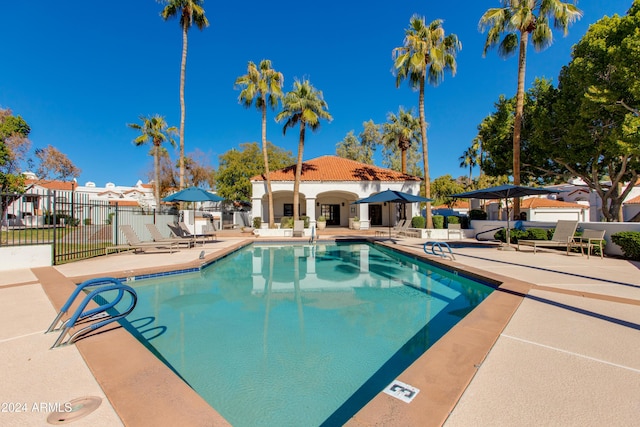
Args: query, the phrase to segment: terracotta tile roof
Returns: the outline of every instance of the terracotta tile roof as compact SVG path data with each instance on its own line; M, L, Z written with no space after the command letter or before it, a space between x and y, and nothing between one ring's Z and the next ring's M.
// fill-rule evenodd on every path
M34 185L51 190L65 190L72 191L73 189L78 187L78 184L72 181L66 182L67 181L52 180L30 179L25 180L26 185Z
M339 157L327 155L323 156L303 162L302 166L301 181L421 181L420 177L412 176L395 171ZM296 165L293 165L286 168L271 172L271 180L276 181L294 181ZM260 181L265 179L263 175L258 175L251 178L252 181Z
M576 203L573 203L543 198L534 197L530 198L524 199L521 202L521 209L549 208L575 208L586 209L589 207L587 206Z
M640 195L624 202L624 204L640 204Z
M138 201L124 200L109 200L109 204L112 205L118 204L118 206L133 206L137 207L141 205L139 203Z
M455 208L464 209L469 209L471 204L467 201L456 199L451 207ZM433 207L433 209L449 209L449 206L445 204Z

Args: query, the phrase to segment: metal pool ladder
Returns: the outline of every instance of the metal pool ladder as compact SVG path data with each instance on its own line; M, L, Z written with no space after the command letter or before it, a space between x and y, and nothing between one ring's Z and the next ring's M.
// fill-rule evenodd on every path
M122 283L117 279L109 277L86 280L77 286L45 333L61 331L60 335L51 348L52 349L60 346L73 344L80 337L127 316L134 309L137 302L137 294L133 288ZM61 320L81 292L88 287L96 288L88 292L73 314L67 320ZM130 295L130 304L123 312L113 314L108 311L116 306L122 299L126 292ZM85 310L88 304L97 296L105 302L98 307ZM75 332L64 342L66 335L80 322L89 324ZM116 297L109 303L103 294L110 291L117 291Z
M456 260L450 246L446 242L428 241L424 243L423 247L424 253L432 255L439 256L443 258L449 257L453 260ZM445 253L445 249L446 249L448 253Z

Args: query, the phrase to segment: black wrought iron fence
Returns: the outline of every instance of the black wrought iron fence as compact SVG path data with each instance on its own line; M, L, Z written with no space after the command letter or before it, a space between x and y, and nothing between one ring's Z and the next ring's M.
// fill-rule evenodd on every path
M2 214L0 224L0 246L52 245L53 261L56 265L72 261L89 258L105 254L105 248L119 243L120 238L117 228L118 224L133 223L142 216L155 215L155 211L146 210L138 206L126 206L114 200L100 200L90 199L88 194L69 191L32 190L23 194L0 194Z

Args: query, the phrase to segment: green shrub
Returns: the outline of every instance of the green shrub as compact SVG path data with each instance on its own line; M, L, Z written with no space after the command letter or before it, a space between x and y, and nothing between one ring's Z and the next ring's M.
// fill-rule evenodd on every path
M527 239L527 231L516 229L510 229L510 243L516 244L519 239ZM506 229L501 229L494 234L494 238L502 242L506 242Z
M443 229L444 227L444 216L440 215L434 215L432 218L433 224L435 229Z
M457 216L447 216L447 225L450 224L460 224L460 218Z
M640 232L630 231L614 233L611 237L612 242L620 246L622 250L625 257L634 260L640 260Z
M307 216L300 216L299 219L304 221L304 228L309 228L309 224L310 218Z
M523 238L523 239L532 240L549 240L548 230L547 229L537 228L530 228L526 230L526 234Z
M253 227L253 228L258 229L262 226L261 225L262 221L260 217L254 217L252 221Z
M487 218L487 213L483 210L478 209L474 209L469 212L469 220L486 220Z
M86 218L83 220L83 224L86 226L92 225L91 224L91 218Z
M411 228L424 229L425 227L426 221L424 217L420 216L416 216L412 218L411 223Z
M293 228L293 226L294 222L293 217L282 217L281 220L281 228L285 229L286 228Z

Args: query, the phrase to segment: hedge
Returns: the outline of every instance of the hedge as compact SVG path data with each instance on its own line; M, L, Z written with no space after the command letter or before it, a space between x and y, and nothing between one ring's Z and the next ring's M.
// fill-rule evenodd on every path
M640 232L630 231L625 231L616 233L611 236L611 240L616 244L620 246L623 252L624 256L633 260L640 260Z

